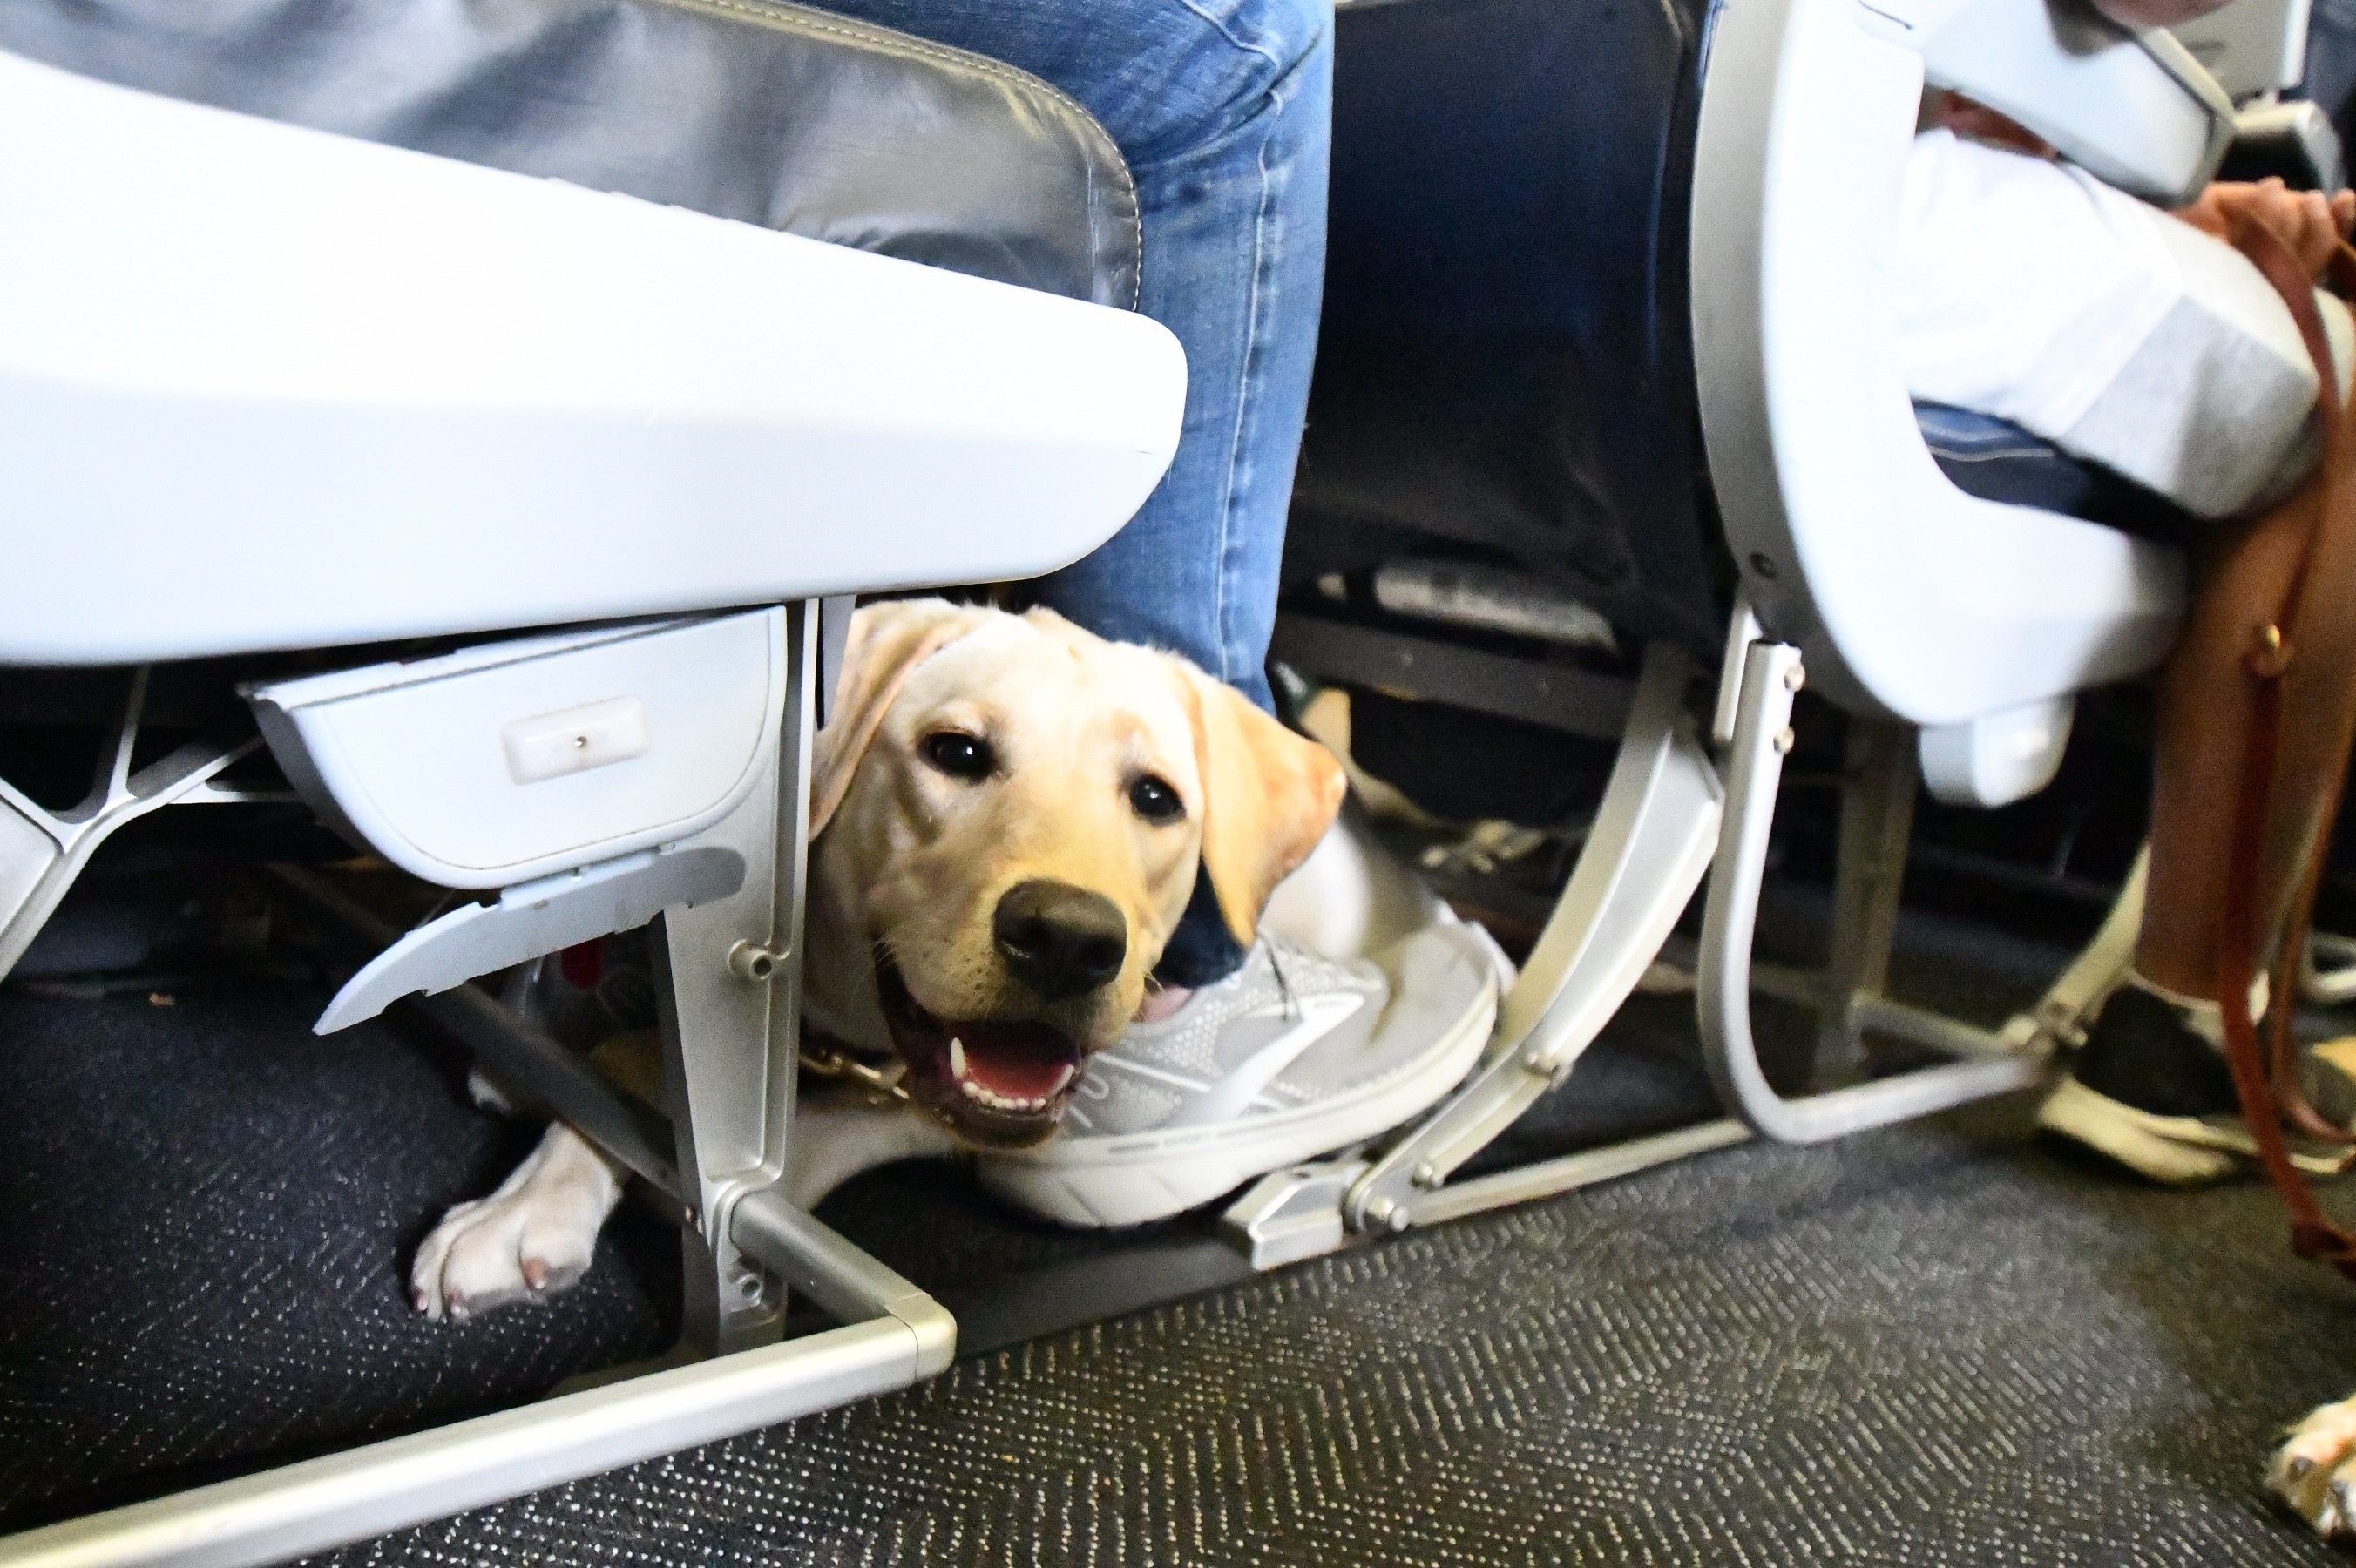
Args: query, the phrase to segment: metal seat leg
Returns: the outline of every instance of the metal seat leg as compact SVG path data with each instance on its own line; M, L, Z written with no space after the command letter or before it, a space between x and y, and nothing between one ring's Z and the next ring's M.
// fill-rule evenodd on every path
M1772 1090L1760 1068L1751 1029L1751 945L1767 842L1802 666L1798 649L1761 641L1756 619L1738 605L1711 730L1723 755L1714 768L1683 710L1692 667L1672 649L1650 648L1616 766L1581 859L1518 983L1501 1006L1497 1035L1482 1067L1430 1115L1376 1152L1314 1162L1267 1176L1226 1213L1226 1232L1261 1268L1335 1249L1362 1235L1466 1214L1612 1179L1760 1134L1787 1142L1815 1142L2040 1083L2056 1041L2075 1043L2080 1021L2115 985L2130 958L2141 904L2141 863L2099 935L2031 1009L1992 1032L1890 997L1885 990L1916 786L1912 733L1898 726L1865 725L1854 732L1845 798L1832 965L1825 976L1771 971L1769 991L1821 1007L1819 1073L1847 1072L1864 1031L1895 1036L1961 1059L1951 1063L1787 1100ZM1695 982L1706 1061L1722 1103L1740 1119L1713 1122L1453 1184L1447 1178L1566 1075L1662 949L1706 867L1711 879Z
M1732 1122L1718 1122L1450 1186L1447 1178L1564 1079L1634 987L1689 901L1716 843L1720 806L1719 779L1685 709L1694 666L1681 651L1660 644L1649 648L1613 771L1578 866L1516 984L1501 1003L1496 1034L1480 1069L1431 1113L1373 1157L1328 1160L1274 1173L1246 1194L1225 1217L1229 1236L1262 1268L1339 1247L1354 1233L1399 1230L1577 1188L1738 1140L1747 1135Z
M723 827L747 869L743 885L731 896L701 905L669 909L654 924L654 970L665 1059L665 1089L694 1222L682 1231L685 1273L682 1338L690 1350L719 1355L774 1341L782 1332L783 1289L732 1237L731 1212L746 1197L776 1187L786 1177L798 1075L802 900L819 620L812 604L789 607L787 684L777 767Z
M1814 1062L1815 1087L1828 1088L1852 1079L1862 1067L1860 1011L1885 1000L1918 783L1914 732L1905 726L1852 717L1847 736L1838 828L1833 917L1826 968L1819 983L1821 1005Z
M1784 644L1751 643L1741 668L1740 698L1728 763L1727 812L1711 875L1699 953L1697 1009L1707 1063L1723 1103L1753 1130L1783 1142L1812 1143L2035 1085L2046 1073L2051 1041L2030 1019L1994 1033L1850 990L1826 998L1843 1031L1864 1023L1964 1057L1957 1061L1787 1101L1772 1090L1760 1065L1751 1027L1751 951L1769 833L1784 756L1790 748L1792 703L1804 680L1800 651ZM1859 976L1877 961L1869 954L1847 961Z

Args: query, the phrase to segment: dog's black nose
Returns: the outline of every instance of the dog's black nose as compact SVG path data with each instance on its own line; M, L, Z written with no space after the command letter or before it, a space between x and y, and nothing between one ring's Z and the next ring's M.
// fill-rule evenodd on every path
M1127 953L1126 920L1110 900L1075 886L1047 879L1019 883L1001 897L994 914L995 945L1015 976L1044 999L1053 1001L1100 987L1119 975Z

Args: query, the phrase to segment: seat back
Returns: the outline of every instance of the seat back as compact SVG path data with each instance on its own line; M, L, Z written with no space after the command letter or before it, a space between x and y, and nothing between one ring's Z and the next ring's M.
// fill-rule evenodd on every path
M0 8L0 49L98 80L277 122L605 191L1125 309L1136 304L1140 248L1133 182L1108 134L1065 94L1002 64L827 12L780 3L708 5L651 0L384 0L294 8L268 0L25 0Z
M1134 225L1106 240L1087 201L978 220L980 251L1054 293L637 198L139 91L0 50L0 509L13 523L0 588L0 664L123 663L523 627L1035 574L1068 563L1108 537L1152 489L1174 448L1183 399L1183 353L1158 323L1091 299L1134 286ZM1024 97L994 89L962 107L994 155L1040 150ZM1101 186L1102 132L1070 107L1062 166L1073 192ZM930 230L921 187L959 185L955 159L905 182L903 234ZM881 68L830 34L818 41L854 87ZM412 84L430 106L436 86L473 79L432 57ZM649 160L675 176L691 152L665 132Z
M2230 106L2173 42L2099 31L2044 0L1910 5L1901 0L1749 0L1719 10L1701 104L1693 190L1693 315L1697 382L1711 478L1743 586L1769 635L1804 647L1812 683L1853 710L1923 726L1962 725L2016 711L2049 734L2052 699L2149 669L2168 649L2184 602L2183 563L2176 552L2090 523L1965 496L1940 474L1919 434L1901 368L1889 273L1904 171L1931 55L1948 81L1969 87L2151 195L2180 196L2205 182L2228 134Z
M1327 282L1314 389L1288 543L1287 579L1366 568L1438 539L1451 551L1533 571L1635 636L1673 638L1705 653L1722 636L1721 572L1695 485L1695 416L1685 301L1687 179L1702 28L1699 5L1591 5L1541 0L1388 0L1344 6L1336 16L1335 122Z

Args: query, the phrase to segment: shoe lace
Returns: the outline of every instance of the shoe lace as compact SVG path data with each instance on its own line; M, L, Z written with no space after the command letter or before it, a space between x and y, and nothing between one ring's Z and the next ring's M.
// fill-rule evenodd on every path
M1271 939L1267 945L1269 965L1280 992L1286 1019L1294 1021L1302 1016L1295 988L1280 958L1280 946Z

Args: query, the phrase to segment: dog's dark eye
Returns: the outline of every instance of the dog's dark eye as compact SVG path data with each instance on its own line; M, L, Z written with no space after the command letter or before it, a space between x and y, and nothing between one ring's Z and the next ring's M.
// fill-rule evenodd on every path
M996 771L996 755L988 741L961 732L946 731L926 736L919 744L919 752L932 766L953 777L970 782L984 779Z
M1173 788L1164 781L1152 775L1145 775L1132 784L1129 792L1129 799L1139 815L1151 824L1164 825L1179 820L1185 814L1183 804Z

